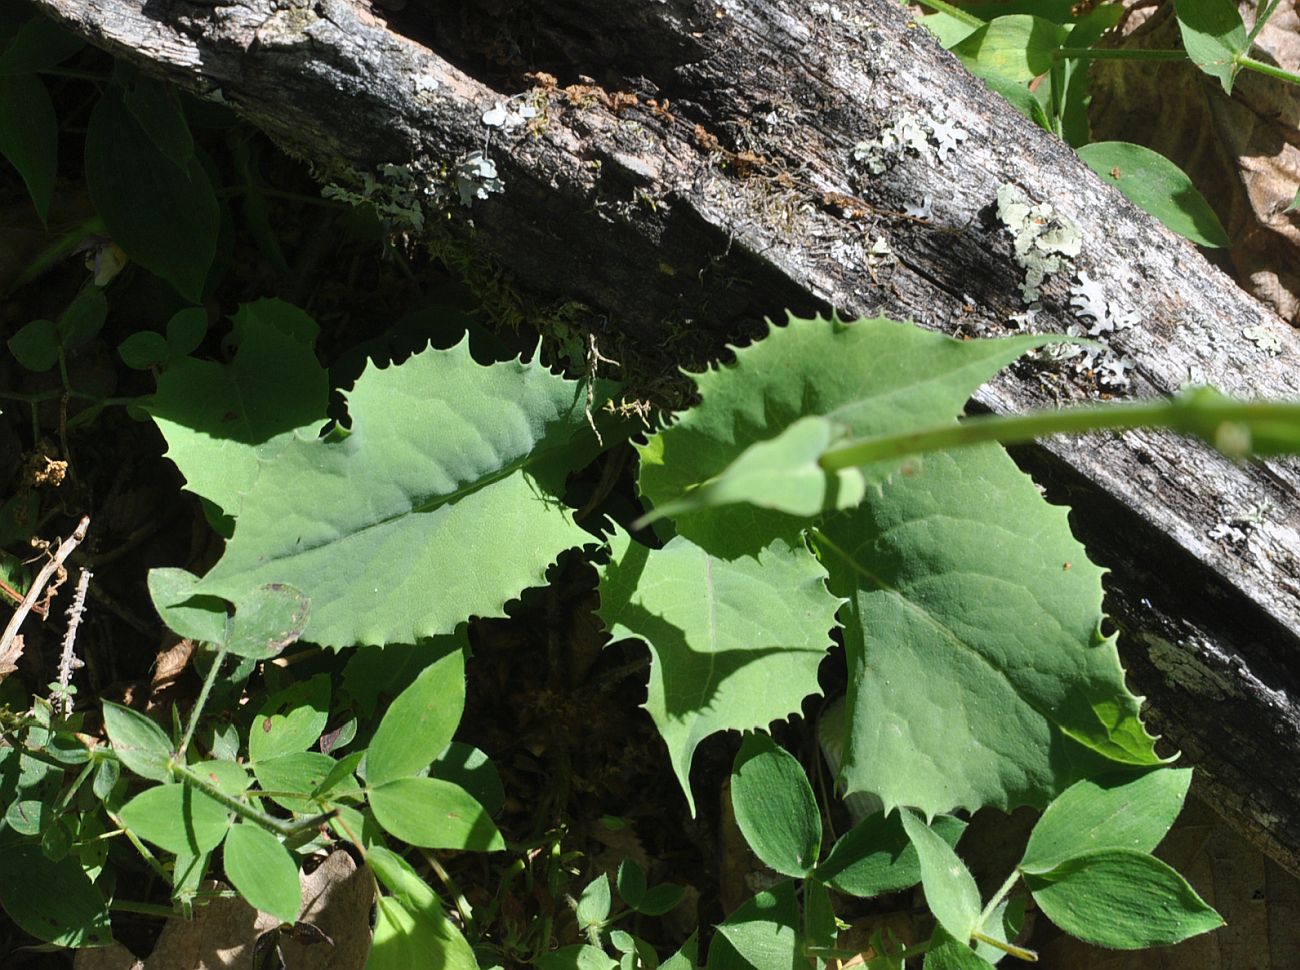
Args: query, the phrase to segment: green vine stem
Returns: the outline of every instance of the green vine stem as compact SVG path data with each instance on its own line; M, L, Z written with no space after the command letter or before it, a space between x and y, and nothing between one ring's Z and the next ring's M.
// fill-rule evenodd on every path
M224 807L245 819L287 839L295 836L302 832L330 821L338 812L334 809L293 822L286 822L262 812L224 792L185 765L173 762L170 767L173 777L198 789Z
M183 761L221 666L227 653L228 647L223 643L218 649L207 674L204 679L199 695L192 709L185 733L177 750L177 758Z
M1253 438L1264 438L1271 446L1286 441L1292 448L1300 443L1300 403L1259 403L1231 400L1205 388L1169 399L1005 416L979 416L948 425L910 433L873 437L826 450L818 463L826 471L844 470L877 461L994 441L1012 445L1055 435L1110 430L1128 430L1146 427L1163 428L1204 438L1229 457L1242 458L1251 452Z

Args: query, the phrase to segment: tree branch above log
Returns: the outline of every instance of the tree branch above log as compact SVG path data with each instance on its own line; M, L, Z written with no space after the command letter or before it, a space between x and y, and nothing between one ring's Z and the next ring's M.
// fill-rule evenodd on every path
M1020 366L979 393L978 405L1003 412L1106 395L1167 393L1192 380L1242 396L1299 397L1300 338L1197 253L1106 186L1064 144L1035 127L970 75L898 6L883 0L839 0L836 17L794 0L677 0L627 5L578 0L460 4L429 2L384 15L352 0L146 0L35 0L82 36L203 96L223 99L320 172L339 180L401 164L438 193L459 244L509 271L515 285L546 298L578 300L591 310L599 339L644 362L677 362L758 333L764 316L834 309L847 317L880 313L956 334L996 335L1026 324L1052 332L1103 321L1079 316L1080 303L1135 324L1102 335L1111 347L1111 370L1042 362ZM1126 635L1120 643L1137 687L1149 695L1156 724L1202 768L1223 810L1282 864L1300 874L1300 748L1300 501L1300 466L1288 461L1238 466L1199 445L1155 432L1048 441L1021 454L1059 499L1088 511L1075 522L1097 559L1114 567L1111 606ZM1082 252L1044 282L1039 312L1026 315L1014 238L998 215L999 189L1010 183L1078 229ZM484 122L496 104L536 107L537 115L513 126Z

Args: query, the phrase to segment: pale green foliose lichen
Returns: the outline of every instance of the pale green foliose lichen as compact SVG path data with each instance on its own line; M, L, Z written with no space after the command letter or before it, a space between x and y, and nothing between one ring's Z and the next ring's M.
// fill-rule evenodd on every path
M1034 203L1015 184L1008 183L998 187L998 218L1012 235L1017 264L1026 272L1021 287L1022 298L1026 306L1041 296L1040 288L1047 276L1062 269L1068 261L1081 252L1082 238L1079 228L1070 218L1058 212L1049 203Z
M919 114L908 111L902 113L875 138L862 141L854 146L853 159L873 175L881 175L901 157L909 152L927 161L945 161L969 135L965 130L942 114Z

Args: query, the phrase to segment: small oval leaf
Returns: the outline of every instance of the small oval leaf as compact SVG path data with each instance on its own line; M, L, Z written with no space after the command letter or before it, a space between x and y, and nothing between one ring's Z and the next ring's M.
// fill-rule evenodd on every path
M118 704L106 701L103 705L103 716L106 732L118 758L129 770L142 777L158 781L169 780L171 776L168 764L174 753L171 741L159 726L143 714Z
M431 664L390 705L374 735L366 758L366 778L369 785L376 786L401 778L413 776L428 766L449 744L463 712L465 694L463 653L454 648L450 653Z
M146 789L122 807L120 814L123 824L140 837L170 852L198 854L214 849L225 837L228 821L228 809L188 784L176 783Z
M232 827L226 838L223 851L226 874L235 888L251 906L284 922L291 923L297 919L301 906L301 890L297 865L290 853L272 834L254 824L242 823Z
M820 813L804 770L797 760L765 735L755 733L745 738L733 766L731 794L737 822L748 843L758 857L776 872L793 877L804 877L815 867L820 849L822 830Z
M1180 875L1164 863L1145 853L1126 849L1111 849L1075 856L1041 876L1026 876L1026 883L1039 907L1059 928L1089 943L1116 949L1136 949L1173 944L1224 925L1222 918L1197 895Z
M1156 218L1169 229L1202 246L1220 248L1230 246L1230 241L1217 216L1183 171L1163 156L1142 146L1125 142L1097 142L1079 147L1078 154L1104 181L1114 186L1137 206Z
M419 847L494 851L503 850L506 844L496 826L481 805L459 786L438 779L424 778L402 778L371 789L369 798L371 809L382 827L398 839Z

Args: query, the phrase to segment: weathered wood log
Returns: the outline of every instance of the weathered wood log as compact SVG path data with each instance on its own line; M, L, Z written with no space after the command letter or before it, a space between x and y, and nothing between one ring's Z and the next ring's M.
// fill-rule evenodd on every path
M1109 357L1020 366L979 393L977 405L1004 412L1088 397L1166 393L1193 379L1244 396L1299 397L1300 338L1205 260L1102 183L1064 144L1036 128L971 76L897 5L880 0L665 0L626 5L587 0L531 0L530 4L420 2L387 14L347 0L149 0L35 0L37 5L94 42L198 93L222 97L283 145L337 180L401 164L444 196L458 246L509 271L513 284L528 292L585 303L600 342L645 365L706 353L755 332L765 316L833 308L845 315L884 313L950 332L998 334L1015 327L1100 329ZM1300 621L1300 466L1290 461L1235 465L1202 446L1159 433L1134 433L1051 441L1019 452L1054 496L1077 507L1076 524L1096 559L1113 567L1110 603L1134 686L1148 695L1153 723L1199 767L1216 806L1293 873L1300 869L1300 696L1296 690ZM1041 311L1024 317L1026 273L997 197L1007 183L1051 209L1035 216L1083 245L1042 287ZM1021 249L1034 239L1021 220Z

